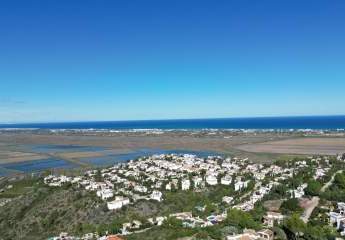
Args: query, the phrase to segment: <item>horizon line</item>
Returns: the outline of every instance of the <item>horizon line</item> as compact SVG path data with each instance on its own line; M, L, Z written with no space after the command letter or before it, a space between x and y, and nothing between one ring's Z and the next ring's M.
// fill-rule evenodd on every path
M159 121L176 121L197 120L220 120L225 119L223 120L230 119L248 119L269 118L292 118L313 117L345 117L345 114L331 114L329 115L288 115L276 116L278 115L272 116L267 115L265 116L248 116L238 117L240 116L232 117L217 117L195 118L177 118L155 119L142 119L120 120L80 120L72 121L66 120L68 121L62 121L32 122L14 122L8 123L0 122L0 125L10 125L31 124L54 124L75 123L89 123L94 122L92 123L100 122L98 123L115 122L138 122Z

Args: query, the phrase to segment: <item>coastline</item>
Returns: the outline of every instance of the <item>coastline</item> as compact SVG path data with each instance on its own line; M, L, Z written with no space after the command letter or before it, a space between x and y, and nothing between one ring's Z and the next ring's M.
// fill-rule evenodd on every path
M13 129L14 130L24 129L29 130L45 129L58 130L101 130L124 131L145 131L150 130L155 131L192 130L237 130L241 129L272 130L287 130L292 129L296 130L300 129L325 130L330 130L345 129L345 116L341 115L336 116L301 116L279 117L263 117L241 118L227 118L193 119L161 120L141 120L119 121L95 121L73 122L32 123L0 124L0 129L5 130Z

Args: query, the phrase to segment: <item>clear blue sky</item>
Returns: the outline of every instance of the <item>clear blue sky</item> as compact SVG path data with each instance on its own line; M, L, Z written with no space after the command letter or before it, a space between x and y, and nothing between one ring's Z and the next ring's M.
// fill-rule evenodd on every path
M220 117L345 114L345 0L259 0L218 0L214 1L192 0L140 0L136 1L74 0L5 0L0 2L0 122L30 122L99 120L197 118Z

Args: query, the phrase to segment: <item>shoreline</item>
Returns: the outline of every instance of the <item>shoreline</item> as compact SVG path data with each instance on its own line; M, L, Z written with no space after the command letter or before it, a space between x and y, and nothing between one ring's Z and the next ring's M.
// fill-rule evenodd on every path
M205 130L209 131L214 130L269 130L286 131L295 130L330 130L334 131L339 130L345 131L345 115L330 115L326 116L292 116L270 117L247 117L235 118L181 119L153 120L141 120L119 121L91 121L69 122L32 123L0 124L0 129L7 129L46 130L79 130L83 131L87 130L100 131L175 131L179 130L184 131Z

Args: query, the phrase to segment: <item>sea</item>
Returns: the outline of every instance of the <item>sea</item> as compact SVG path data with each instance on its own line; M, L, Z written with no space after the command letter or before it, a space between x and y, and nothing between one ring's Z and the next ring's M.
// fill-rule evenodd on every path
M188 130L195 129L292 129L339 130L345 130L345 115L340 116L313 116L279 117L268 117L234 118L201 119L189 119L167 120L150 120L116 121L102 121L68 122L40 123L3 124L0 124L0 129L9 128L22 129L24 128L31 129L102 129L125 130L146 129L179 130L184 129Z

